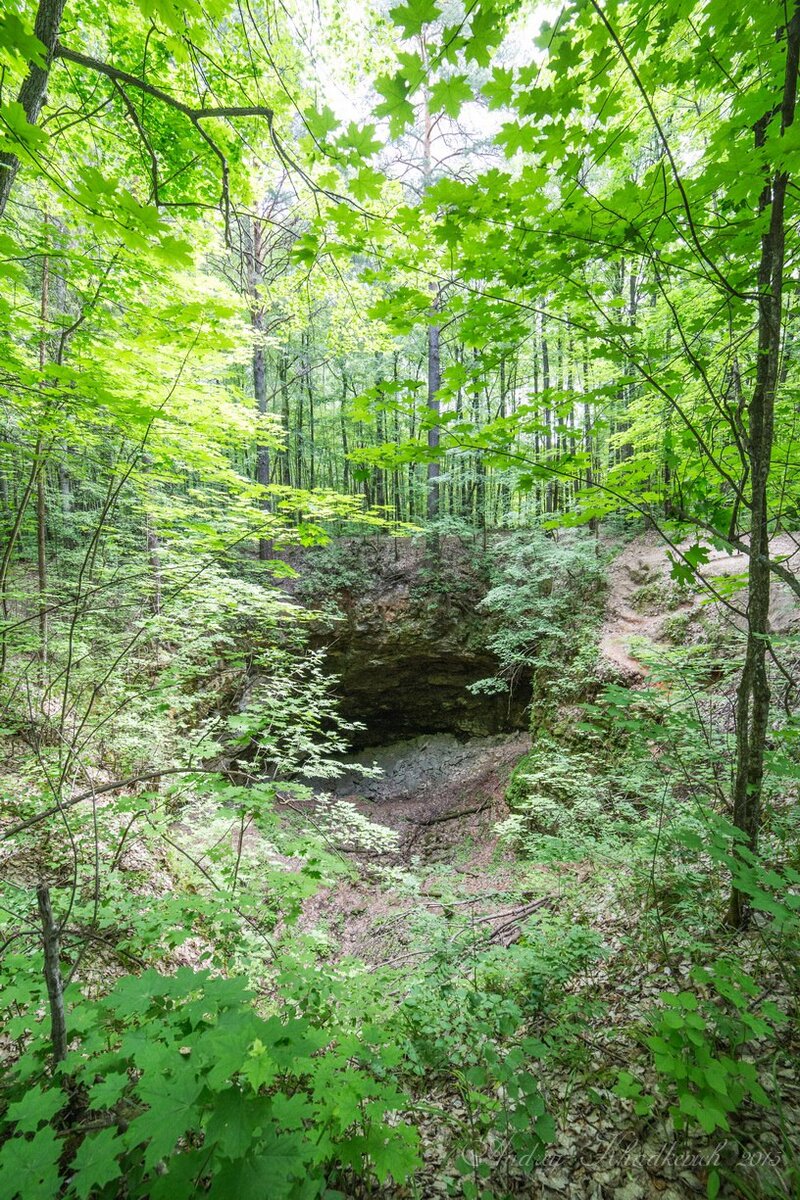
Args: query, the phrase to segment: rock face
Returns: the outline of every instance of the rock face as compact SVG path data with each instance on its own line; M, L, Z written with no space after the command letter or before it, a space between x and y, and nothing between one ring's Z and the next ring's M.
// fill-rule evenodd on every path
M354 748L380 745L426 733L450 733L459 738L494 735L525 728L531 686L527 680L517 681L513 693L470 692L469 686L496 673L498 661L485 645L489 619L477 608L489 584L462 545L442 545L434 573L423 546L406 541L399 546L386 539L381 542L355 543L344 551L352 556L350 568L358 583L347 587L347 572L330 572L341 585L333 595L343 618L314 640L325 649L329 673L338 677L343 716L363 723L367 728L353 739Z
M472 694L468 686L492 674L497 665L493 655L471 648L457 629L431 617L425 620L408 611L383 612L384 623L375 618L365 622L356 609L348 619L348 629L328 648L327 661L332 674L339 676L343 714L368 726L359 740L361 745L383 744L423 733L450 733L466 738L521 728L525 725L523 696Z

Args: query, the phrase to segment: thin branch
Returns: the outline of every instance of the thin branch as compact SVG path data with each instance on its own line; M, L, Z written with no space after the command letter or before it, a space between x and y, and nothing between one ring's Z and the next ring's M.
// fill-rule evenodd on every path
M285 158L285 151L277 139L273 129L274 110L266 105L226 106L209 108L192 106L174 96L169 92L129 72L83 53L69 48L59 41L55 46L54 57L79 65L109 78L122 98L150 157L154 202L158 205L158 185L157 160L140 119L121 85L125 84L152 96L185 116L194 126L211 151L219 161L222 187L220 203L224 215L226 243L230 245L230 214L231 210L228 161L224 152L201 123L207 119L230 119L238 117L260 117L266 119L274 146L281 158Z
M183 774L218 774L218 771L197 766L188 766L173 768L163 768L129 777L123 780L118 780L98 788L90 789L30 817L0 835L0 841L5 841L53 816L73 807L88 799L93 799L104 794L132 786L138 783L159 779L163 776Z
M124 83L141 90L182 113L195 123L199 119L245 117L263 117L270 121L274 119L274 111L265 105L244 106L230 106L214 108L193 107L175 97L165 90L122 69L80 52L72 50L59 41L55 48L54 57L77 64L104 75L118 83Z

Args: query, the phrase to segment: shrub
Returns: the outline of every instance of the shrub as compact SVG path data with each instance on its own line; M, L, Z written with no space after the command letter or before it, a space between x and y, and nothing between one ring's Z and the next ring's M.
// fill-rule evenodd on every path
M123 1178L126 1197L153 1200L201 1192L213 1198L260 1195L296 1200L312 1200L338 1179L404 1179L416 1165L416 1131L387 1119L406 1105L406 1097L386 1080L399 1055L376 1028L366 1028L359 1038L312 1026L306 1019L259 1016L243 982L182 968L170 978L151 971L121 979L101 1001L79 1000L69 1013L70 1053L51 1077L45 1069L46 1040L34 1035L6 1085L3 1123L6 1140L0 1152L0 1192L10 1200L114 1197ZM35 999L30 987L23 998L16 984L1 997L5 1006ZM37 1023L31 1010L10 1022L18 1037Z
M578 750L566 750L549 735L542 735L537 741L534 750L521 761L512 775L506 798L513 813L496 827L499 836L513 845L524 855L542 861L567 858L579 859L605 839L609 849L620 836L628 836L636 819L636 811L624 795L615 791L590 755Z
M597 601L605 585L605 574L593 537L574 531L556 541L539 530L529 530L506 540L503 554L497 556L491 588L480 605L494 620L494 630L487 643L500 662L496 676L473 686L478 690L509 689L521 673L532 675L541 700L551 693L559 702L582 697L591 681L591 652L587 658L587 628L603 616ZM580 664L576 672L571 671L573 664Z
M730 1131L729 1115L739 1109L746 1099L767 1107L771 1102L758 1080L756 1066L742 1054L748 1042L774 1034L776 1026L786 1019L777 1006L760 998L760 986L734 960L720 960L707 967L696 966L691 972L692 981L707 994L701 995L692 990L661 993L662 1008L652 1015L653 1034L644 1039L653 1056L654 1066L675 1101L669 1111L677 1130L696 1123L708 1134L719 1128ZM648 1111L653 1097L645 1097L628 1073L621 1074L617 1094L634 1098L640 1112Z

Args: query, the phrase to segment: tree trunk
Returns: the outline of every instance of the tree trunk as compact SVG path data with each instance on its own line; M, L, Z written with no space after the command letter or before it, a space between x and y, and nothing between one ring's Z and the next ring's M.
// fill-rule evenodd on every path
M20 88L17 99L24 111L29 125L36 125L45 99L48 78L53 59L66 0L40 0L33 32L45 47L44 65L40 66L30 63L28 73ZM20 164L16 155L7 151L0 154L0 217L3 216Z
M471 490L473 501L471 516L473 527L485 529L485 466L483 453L479 451L475 453L474 466L474 475L471 485ZM477 429L481 424L481 391L480 380L482 376L480 353L475 349L473 354L472 421Z
M37 500L36 507L37 529L37 568L39 603L39 638L38 657L43 666L47 662L48 646L47 581L46 525L45 466L42 462L37 479Z
M427 407L435 418L439 418L440 408L438 393L441 384L440 329L438 325L430 325L428 329L428 376ZM427 516L429 521L435 521L439 514L439 480L440 470L438 458L433 458L428 462L427 475ZM438 452L440 431L437 423L432 423L428 430L427 441L429 450L434 453ZM437 307L438 296L433 305L434 311Z
M281 395L284 447L280 454L282 483L286 486L291 486L290 428L290 401L288 377L288 371L289 365L287 348L282 348L279 355L279 378Z
M253 348L252 365L254 397L258 414L263 419L268 412L266 375L266 363L264 339L264 308L258 289L262 279L261 260L263 244L263 225L260 219L252 218L248 268L248 288L250 295L250 311L253 334ZM263 429L260 428L256 448L256 482L265 489L270 485L270 449L263 439ZM273 553L271 540L266 537L259 537L259 559L263 561L271 559ZM265 494L260 502L264 513L269 512L269 499Z
M42 938L44 953L44 972L48 995L51 1023L51 1038L53 1057L56 1064L64 1060L67 1054L67 1043L66 1020L63 996L63 983L60 968L60 951L58 929L54 922L48 886L41 884L37 888L37 902L42 928Z
M350 472L349 449L346 412L347 392L347 376L343 365L342 370L342 391L340 411L340 428L342 444L343 462L343 491L348 495L350 490Z
M762 236L758 280L758 353L755 384L748 408L748 454L751 484L751 525L748 582L747 636L745 661L737 694L736 717L736 766L733 796L733 822L743 835L745 844L752 852L757 846L760 826L765 744L770 711L770 692L766 660L769 629L770 583L768 481L771 461L775 398L780 359L782 303L785 251L785 199L790 177L781 171L768 182L761 196L760 211L770 210L769 226ZM793 124L795 114L798 66L800 59L800 0L796 0L794 13L786 31L787 48L781 116L782 133ZM738 929L746 925L750 914L747 897L733 884L728 911L728 922ZM756 126L756 147L764 145L768 117Z
M549 347L545 331L545 318L542 314L541 333L542 373L542 384L543 390L546 394L551 386ZM548 397L545 402L546 406L544 410L544 422L546 429L544 437L545 458L548 465L550 464L552 444L552 415ZM549 478L545 486L545 510L548 514L554 511L553 481Z
M316 480L315 457L316 453L315 438L315 400L311 361L311 338L310 331L307 333L306 348L305 381L308 400L308 445L309 449L308 484L310 490L314 490Z
M48 652L47 576L46 535L46 496L45 487L46 473L45 462L43 458L39 463L36 486L37 575L38 579L39 611L38 619L39 629L38 657L42 665L46 665ZM48 359L47 346L47 329L50 275L49 264L49 255L45 255L43 261L40 312L41 327L39 343L39 365L42 376ZM45 213L45 227L48 218ZM43 377L39 386L44 384Z
M593 425L591 405L588 399L590 389L589 366L588 356L584 356L583 363L583 382L584 394L583 415L584 437L584 449L586 456L586 470L584 478L584 485L588 490L594 486L594 450L592 429ZM599 520L595 517L591 517L589 523L589 529L596 537L599 527Z
M303 487L304 468L304 416L305 364L302 357L300 361L300 370L301 376L297 393L296 414L294 431L295 441L294 451L295 463L295 485L298 489ZM287 418L287 431L288 429L288 416ZM301 344L301 355L302 356L302 342Z
M147 552L151 571L151 581L150 604L153 616L160 616L162 608L162 590L161 563L158 536L153 518L150 514L146 514L146 521L145 536Z

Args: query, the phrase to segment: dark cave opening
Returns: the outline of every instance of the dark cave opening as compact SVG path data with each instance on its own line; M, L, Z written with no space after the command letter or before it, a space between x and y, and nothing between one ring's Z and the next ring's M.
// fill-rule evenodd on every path
M471 691L470 686L495 674L498 663L492 654L438 649L434 645L420 643L401 655L381 653L386 648L349 644L330 647L326 656L327 668L338 678L337 689L342 715L365 726L349 736L354 749L387 744L424 734L449 733L464 741L471 737L508 733L527 728L531 691L530 680L519 681L512 692Z

